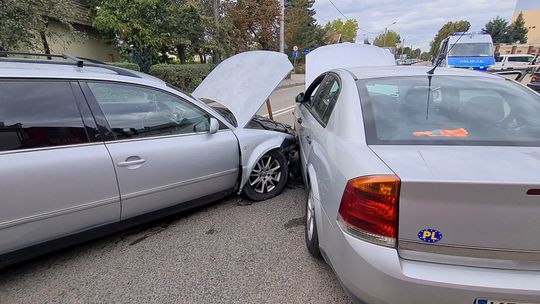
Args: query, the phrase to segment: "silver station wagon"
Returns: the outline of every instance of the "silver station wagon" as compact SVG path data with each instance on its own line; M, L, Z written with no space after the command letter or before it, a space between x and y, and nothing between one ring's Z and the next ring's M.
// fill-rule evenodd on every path
M267 121L263 117L251 118L293 67L285 55L273 52L258 51L240 54L230 58L218 66L191 95L176 90L157 78L107 65L84 61L67 55L50 56L60 60L20 59L4 52L0 58L0 215L0 266L15 262L83 240L112 232L118 229L213 201L233 192L243 193L252 200L264 200L279 194L287 183L289 158L297 143L291 128Z

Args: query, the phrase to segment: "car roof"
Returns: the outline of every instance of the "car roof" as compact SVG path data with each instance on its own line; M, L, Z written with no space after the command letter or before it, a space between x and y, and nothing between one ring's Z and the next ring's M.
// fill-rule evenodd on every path
M13 61L4 61L0 60L0 77L5 78L27 78L60 79L77 79L117 81L144 84L152 86L166 86L165 82L155 77L142 73L125 69L104 64L86 63L81 68L75 64L67 62L57 61L38 61L34 60L25 62L25 60Z
M348 71L353 74L356 79L366 79L377 78L392 77L415 76L428 76L427 72L431 70L434 67L420 66L379 66L377 67L357 67L347 68ZM483 72L479 72L466 69L448 68L437 68L434 73L434 76L454 76L477 77L483 77L496 79L500 79L503 77Z
M534 55L528 54L502 54L498 56L504 57L502 56L509 57L534 57Z

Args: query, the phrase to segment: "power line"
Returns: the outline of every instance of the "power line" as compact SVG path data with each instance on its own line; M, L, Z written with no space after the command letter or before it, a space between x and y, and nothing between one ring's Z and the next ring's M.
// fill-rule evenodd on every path
M349 19L338 7L334 4L332 0L329 0L329 1L340 14L347 20Z
M336 10L347 20L349 20L349 18L336 6L332 0L329 0L329 1ZM377 34L372 32L371 32L364 29L360 27L358 29L366 33L371 34Z

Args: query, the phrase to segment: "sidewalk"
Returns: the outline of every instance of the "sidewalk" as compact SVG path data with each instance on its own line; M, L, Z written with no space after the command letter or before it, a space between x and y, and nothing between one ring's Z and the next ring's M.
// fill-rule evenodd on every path
M305 84L305 75L303 74L292 74L290 79L286 79L282 81L280 85L278 86L277 90L293 87L303 85Z

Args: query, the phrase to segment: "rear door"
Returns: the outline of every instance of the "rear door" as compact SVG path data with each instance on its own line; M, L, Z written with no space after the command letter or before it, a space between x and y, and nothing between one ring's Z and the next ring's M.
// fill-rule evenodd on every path
M215 134L209 134L209 123L210 115L189 101L171 93L150 87L120 83L90 82L84 85L85 92L99 108L99 117L103 114L112 132L114 138L106 143L115 165L122 199L122 219L168 207L234 188L239 173L240 155L237 140L232 131L226 127Z
M0 81L0 175L3 179L0 183L0 254L5 253L109 223L117 222L120 217L119 193L114 170L110 157L100 137L78 84L66 81L13 79Z

